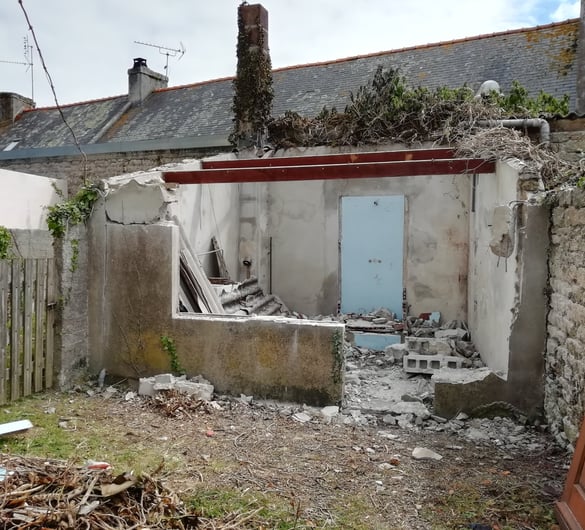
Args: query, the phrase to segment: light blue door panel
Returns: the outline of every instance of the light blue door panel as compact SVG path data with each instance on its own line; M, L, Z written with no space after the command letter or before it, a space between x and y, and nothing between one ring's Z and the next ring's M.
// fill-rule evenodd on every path
M402 313L403 268L404 196L367 196L365 197L341 197L341 313L367 313L382 307L389 309L401 317Z

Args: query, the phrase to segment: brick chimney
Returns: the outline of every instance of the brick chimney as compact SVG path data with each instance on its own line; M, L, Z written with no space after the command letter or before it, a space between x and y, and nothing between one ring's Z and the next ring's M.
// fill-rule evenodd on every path
M576 113L580 115L585 115L585 0L581 0L580 22L578 31L577 48L576 58L577 62L576 69L577 69L576 76L577 87L576 88Z
M238 8L237 74L234 83L234 99L233 103L234 121L234 130L229 139L236 145L245 146L253 144L258 145L263 143L267 123L271 115L273 95L272 80L272 71L268 45L268 11L259 4L248 5L244 2Z
M9 123L14 123L16 117L24 111L35 107L34 101L30 99L15 93L5 92L0 92L0 124Z
M128 98L130 103L139 105L155 90L161 88L166 88L168 84L168 78L148 68L146 59L142 58L135 58L134 63L132 68L128 70L128 79L129 83Z

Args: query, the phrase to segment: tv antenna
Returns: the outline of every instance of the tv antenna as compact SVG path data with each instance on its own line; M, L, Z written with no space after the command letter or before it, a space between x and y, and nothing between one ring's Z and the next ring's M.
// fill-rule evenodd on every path
M29 44L28 38L26 35L24 38L24 57L25 61L1 60L0 59L0 63L22 65L27 66L27 72L30 68L31 76L31 98L34 102L34 77L33 50L33 46Z
M159 53L166 56L166 63L164 69L168 78L169 74L168 66L169 62L169 57L177 57L178 55L178 60L180 60L186 52L186 48L184 46L182 42L180 42L180 49L175 49L167 47L144 42L138 41L134 41L135 45L136 44L152 47L158 49Z

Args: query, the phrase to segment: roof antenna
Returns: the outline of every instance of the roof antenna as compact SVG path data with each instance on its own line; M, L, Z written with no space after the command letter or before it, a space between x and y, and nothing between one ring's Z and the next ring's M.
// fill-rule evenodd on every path
M34 85L33 52L33 46L29 45L28 36L24 36L24 58L26 62L20 61L4 60L0 60L0 63L12 64L23 65L27 66L27 72L30 68L31 76L31 98L34 102Z
M134 41L135 45L136 44L152 47L158 49L160 54L166 55L166 63L164 68L166 76L169 77L169 68L168 70L169 57L177 57L178 55L178 60L180 60L186 52L186 48L184 46L182 42L180 42L180 49L175 49L167 47L144 42L138 41Z

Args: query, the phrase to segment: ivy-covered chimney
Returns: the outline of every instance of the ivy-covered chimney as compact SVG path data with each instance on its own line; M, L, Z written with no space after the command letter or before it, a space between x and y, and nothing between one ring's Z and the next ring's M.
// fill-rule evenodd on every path
M272 78L272 70L268 45L268 11L259 4L248 5L244 1L238 8L237 72L234 82L234 98L233 102L234 122L234 129L230 139L233 144L244 147L253 145L260 146L264 143L265 132L267 123L271 115L273 95Z

